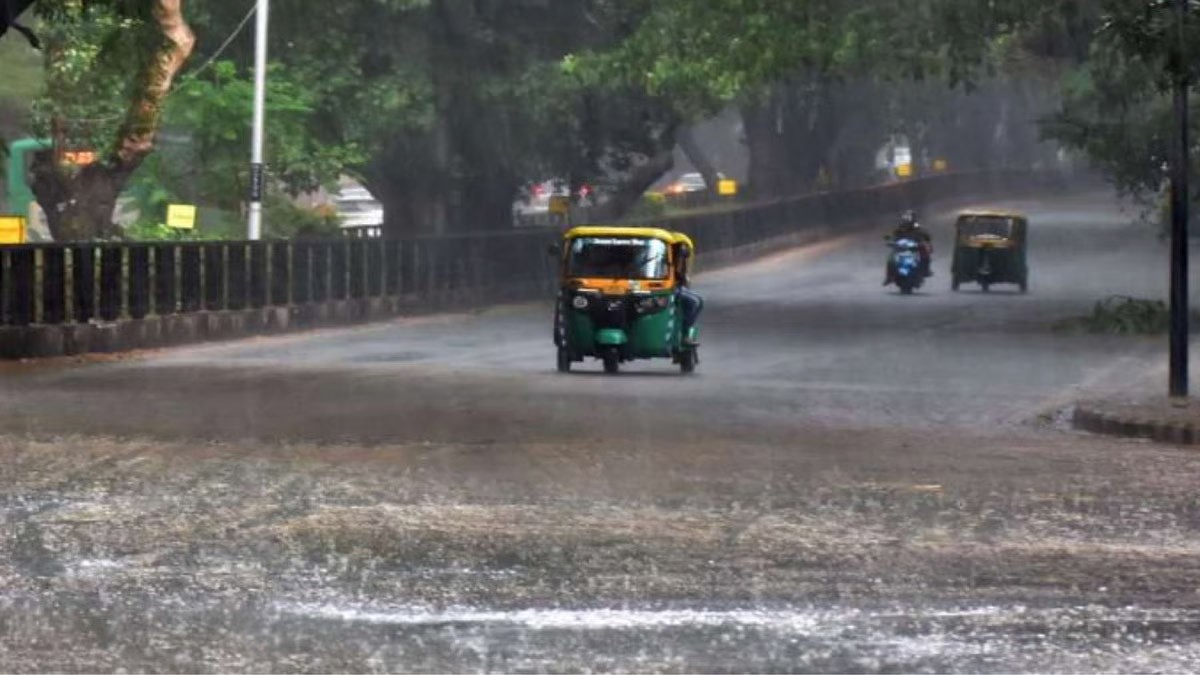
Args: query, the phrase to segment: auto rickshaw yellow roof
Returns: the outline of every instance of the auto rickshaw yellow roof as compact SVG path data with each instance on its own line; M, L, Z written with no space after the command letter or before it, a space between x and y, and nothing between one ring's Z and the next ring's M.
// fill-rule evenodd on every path
M686 234L679 232L672 232L674 239L673 243L684 244L688 249L695 250L694 242Z
M568 230L564 235L564 239L572 239L580 237L637 237L658 239L669 244L678 243L679 234L661 228L645 227L613 226L580 226Z

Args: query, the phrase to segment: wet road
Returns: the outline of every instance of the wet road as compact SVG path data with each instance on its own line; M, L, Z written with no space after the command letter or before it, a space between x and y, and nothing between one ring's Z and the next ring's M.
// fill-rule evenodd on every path
M1190 451L1090 437L1062 429L1060 414L1078 397L1160 386L1163 340L1067 334L1051 328L1109 294L1165 297L1165 247L1104 194L1041 201L1009 202L1032 217L1031 293L948 291L948 212L931 214L935 240L943 245L932 284L912 298L879 287L885 250L876 233L845 238L699 276L696 288L707 297L701 366L688 378L664 362L637 362L610 378L593 362L566 376L554 373L549 304L538 303L354 329L182 349L115 363L5 367L0 395L0 512L3 518L0 660L8 670L660 670L664 671L791 670L1191 670L1200 657L1199 456Z

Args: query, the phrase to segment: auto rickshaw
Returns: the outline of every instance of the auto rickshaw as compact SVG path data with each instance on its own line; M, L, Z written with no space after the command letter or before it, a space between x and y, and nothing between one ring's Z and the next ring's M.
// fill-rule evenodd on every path
M638 359L669 358L685 373L691 373L698 362L696 339L699 333L694 325L684 336L678 273L686 270L694 254L694 243L685 235L659 228L586 226L573 228L564 234L561 245L551 249L559 258L561 283L555 318L554 341L557 348L557 367L560 372L568 372L572 365L589 357L600 359L606 373L617 373L621 363Z
M1016 284L1023 294L1028 291L1027 242L1027 219L1020 213L1004 211L966 211L959 214L956 224L956 240L951 271L951 287L956 292L962 283L978 283L984 292L989 291L991 286L998 283Z

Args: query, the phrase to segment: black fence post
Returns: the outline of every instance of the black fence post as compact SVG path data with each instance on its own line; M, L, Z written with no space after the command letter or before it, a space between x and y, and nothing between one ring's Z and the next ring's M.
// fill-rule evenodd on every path
M180 245L180 310L185 313L195 312L200 310L203 305L201 246L193 243Z
M146 245L134 245L128 247L128 312L130 317L134 319L143 319L149 314L151 293L150 284L150 248Z
M176 313L178 309L178 300L176 266L177 246L172 244L158 246L154 250L154 312L158 315L167 315Z
M7 312L8 294L7 290L10 284L8 277L8 256L4 249L0 247L0 326L6 325L7 321Z
M343 241L330 244L331 258L331 291L333 300L346 300L348 293L348 256L349 242Z
M333 247L327 243L313 244L311 249L312 257L312 301L317 302L323 302L328 300L330 296L329 272L331 252Z
M8 310L8 324L18 326L27 326L35 322L35 286L36 268L35 249L22 247L9 250L9 282L7 286L10 292L7 304Z
M366 295L367 261L366 252L367 240L363 239L346 242L349 250L349 294L352 299L363 299Z
M419 281L419 241L415 239L409 239L402 242L400 253L401 265L400 276L401 286L399 290L400 295L408 295L416 292Z
M100 248L100 296L99 300L100 312L100 318L106 321L115 321L121 317L124 307L124 297L123 280L125 249L118 245L107 245Z
M384 241L378 238L374 238L365 242L367 248L366 253L366 258L368 273L366 290L368 297L376 298L384 295L386 268L386 257L384 251Z
M292 247L292 266L291 289L292 303L300 305L309 303L313 296L314 279L312 259L315 253L312 244L305 242L297 242Z
M96 286L96 247L92 245L76 245L71 248L71 262L73 301L73 317L76 323L85 323L90 321L97 317Z
M42 324L62 324L67 320L66 268L66 249L59 247L48 247L42 249Z
M204 308L209 311L220 311L225 309L225 246L221 244L208 244L203 247L204 293Z
M247 244L242 242L236 242L227 244L227 298L226 305L229 310L241 310L246 307L248 295L247 262Z
M291 286L290 282L292 270L291 245L287 242L275 242L270 245L270 304L274 306L286 306L291 304L290 290Z
M268 292L269 294L268 268L269 244L261 241L249 243L249 259L250 269L249 292L249 304L251 308L260 309L269 305Z
M384 281L383 294L387 296L395 296L399 294L401 283L401 240L382 240L383 254Z

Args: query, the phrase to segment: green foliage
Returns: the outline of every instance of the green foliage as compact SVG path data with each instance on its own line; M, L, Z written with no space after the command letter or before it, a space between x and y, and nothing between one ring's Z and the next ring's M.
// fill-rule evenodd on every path
M68 0L38 2L39 14L44 18L38 32L45 44L45 90L32 109L36 135L55 139L63 148L90 149L105 152L112 146L132 96L140 83L130 73L138 73L160 41L153 25L146 21L140 6L151 4L118 1L81 3Z
M1043 124L1044 135L1084 154L1122 191L1152 210L1160 200L1173 150L1175 121L1170 90L1178 56L1175 17L1168 6L1157 3L1141 3L1130 0L1106 0L1104 30L1100 31L1089 48L1087 61L1063 78L1063 108ZM1192 50L1200 40L1200 4L1194 3L1192 17L1185 27L1185 42ZM1200 171L1200 117L1191 117L1193 146L1192 153L1194 171ZM1188 51L1184 58L1193 77L1200 75L1200 53ZM1199 188L1192 198L1200 196Z
M646 14L629 37L614 49L573 54L563 61L565 71L589 81L619 80L671 99L691 113L710 113L715 105L760 93L764 87L799 77L829 82L866 77L899 80L942 79L952 84L972 81L995 66L997 39L1012 35L1027 22L1052 16L1043 4L1028 0L729 0L664 0L646 5ZM1062 3L1062 12L1076 3Z
M363 148L362 159L341 157L348 172L363 178L397 221L413 226L475 228L506 223L513 199L524 182L559 176L572 183L600 183L628 167L632 158L670 147L671 109L630 87L582 84L556 67L564 55L583 46L607 44L618 38L623 10L618 2L582 0L539 2L432 0L423 1L366 0L350 3L314 3L303 0L275 0L273 10L271 58L308 94L312 110L303 133L317 145ZM201 35L201 51L211 47L204 34L226 35L241 18L243 10L212 0L193 0L190 11ZM238 41L229 56L243 65L249 61L248 42Z
M1166 334L1170 325L1170 312L1166 303L1160 300L1138 299L1126 296L1112 296L1096 303L1090 315L1062 321L1055 325L1056 330L1067 332L1084 332L1098 334L1152 335ZM1200 313L1192 311L1192 319L1200 318Z
M249 188L247 154L250 143L248 122L253 112L253 81L230 62L222 61L214 64L203 76L185 81L173 94L166 109L165 128L188 139L195 162L203 169L199 174L198 199L229 209L236 209ZM345 166L360 163L364 156L355 143L335 144L321 142L308 133L315 111L314 93L296 81L283 66L274 65L269 73L266 112L268 145L267 158L271 179L288 194L295 195L333 184Z
M217 213L241 213L249 187L248 149L250 145L248 121L252 114L253 82L230 62L220 60L198 76L182 82L169 99L165 113L164 136L158 152L147 159L131 179L128 193L133 209L144 216L131 236L176 238L177 233L162 230L159 224L169 203L193 203ZM314 113L312 95L281 66L274 66L268 81L267 116L269 183L264 215L268 236L289 236L300 231L326 231L337 225L335 218L290 205L289 197L333 184L347 165L362 161L363 155L354 144L339 145L319 142L308 133ZM244 219L239 216L211 222L192 236L244 238Z
M335 212L303 207L278 194L271 194L264 202L264 221L266 225L265 235L269 238L321 237L331 237L340 235L339 220Z

